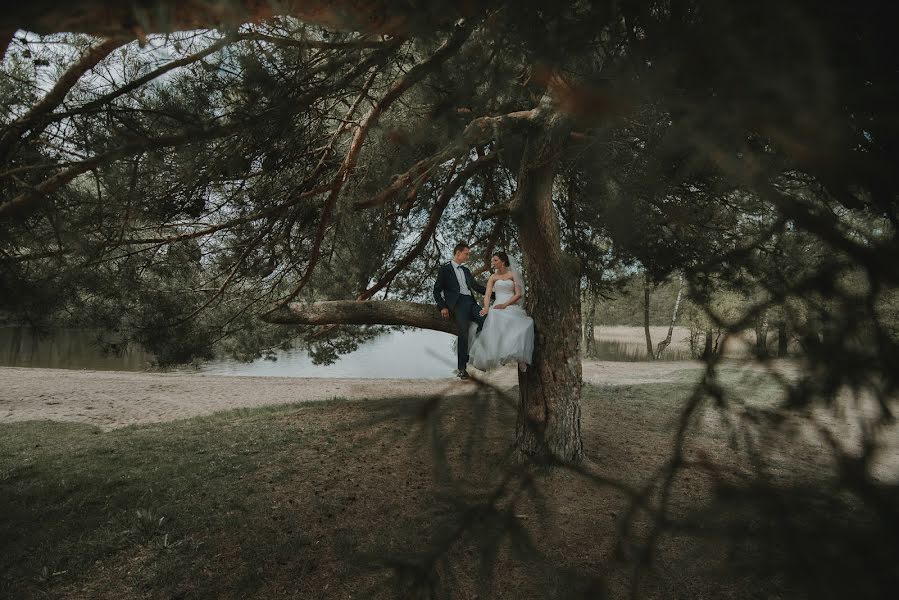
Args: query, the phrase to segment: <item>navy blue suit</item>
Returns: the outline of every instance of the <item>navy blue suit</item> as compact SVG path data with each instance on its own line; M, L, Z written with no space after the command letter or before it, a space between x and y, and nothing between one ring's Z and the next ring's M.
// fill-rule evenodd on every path
M468 360L468 336L469 326L471 322L477 323L479 331L486 319L479 314L481 308L471 295L460 294L460 287L452 262L442 265L438 271L433 290L435 301L440 309L447 308L451 311L456 322L458 339L457 346L457 364L459 371L465 371ZM468 287L470 291L482 294L486 293L485 287L476 281L468 268L461 266Z

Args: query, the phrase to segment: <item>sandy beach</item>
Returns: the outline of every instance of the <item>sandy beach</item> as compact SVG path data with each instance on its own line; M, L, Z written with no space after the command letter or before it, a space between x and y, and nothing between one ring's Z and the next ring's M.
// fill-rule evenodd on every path
M476 384L449 377L445 379L356 379L230 376L198 374L129 372L27 368L0 368L0 423L43 419L85 423L109 430L129 425L177 420L231 409L327 400L337 398L353 400L410 396L469 394ZM584 382L596 385L625 385L676 380L679 371L698 368L699 363L687 361L648 363L600 361L584 361ZM517 374L513 366L482 376L489 383L501 389L513 388L517 383Z

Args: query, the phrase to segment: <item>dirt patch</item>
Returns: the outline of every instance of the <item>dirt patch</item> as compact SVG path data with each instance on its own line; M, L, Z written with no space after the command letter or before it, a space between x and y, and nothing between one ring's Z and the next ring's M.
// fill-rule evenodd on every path
M85 423L107 430L134 424L161 422L193 417L225 410L343 398L347 400L403 397L454 396L470 394L474 385L451 377L444 379L345 379L223 376L196 374L172 374L20 368L0 368L0 423L44 419ZM627 363L598 361L584 361L584 382L596 385L627 385L649 382L677 381L684 371L698 371L698 362ZM517 385L517 372L512 366L486 374L471 371L500 389L508 389Z

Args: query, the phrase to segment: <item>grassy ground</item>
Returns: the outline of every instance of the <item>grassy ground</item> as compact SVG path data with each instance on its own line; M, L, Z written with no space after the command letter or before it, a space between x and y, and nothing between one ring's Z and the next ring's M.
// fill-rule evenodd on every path
M514 433L514 408L501 397L477 394L457 398L321 403L231 412L165 424L125 428L106 433L84 425L39 422L2 425L0 434L0 598L309 598L414 597L501 598L625 597L635 586L644 597L685 598L875 597L897 583L889 530L860 502L835 487L830 464L819 448L791 437L779 438L782 452L766 463L764 487L757 468L721 423L721 413L711 408L696 419L683 455L687 465L672 479L663 514L658 478L672 454L679 415L692 390L695 373L685 373L682 383L584 389L582 426L590 460L584 470L524 467L508 457ZM771 403L777 388L765 379L738 380L734 375L727 384L760 404ZM651 538L653 554L643 551Z

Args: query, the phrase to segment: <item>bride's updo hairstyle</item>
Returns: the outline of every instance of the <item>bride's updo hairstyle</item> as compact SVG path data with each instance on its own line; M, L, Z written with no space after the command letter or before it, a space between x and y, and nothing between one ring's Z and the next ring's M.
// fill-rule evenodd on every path
M497 257L504 263L506 267L510 267L510 260L506 252L501 251L497 251L492 255Z

